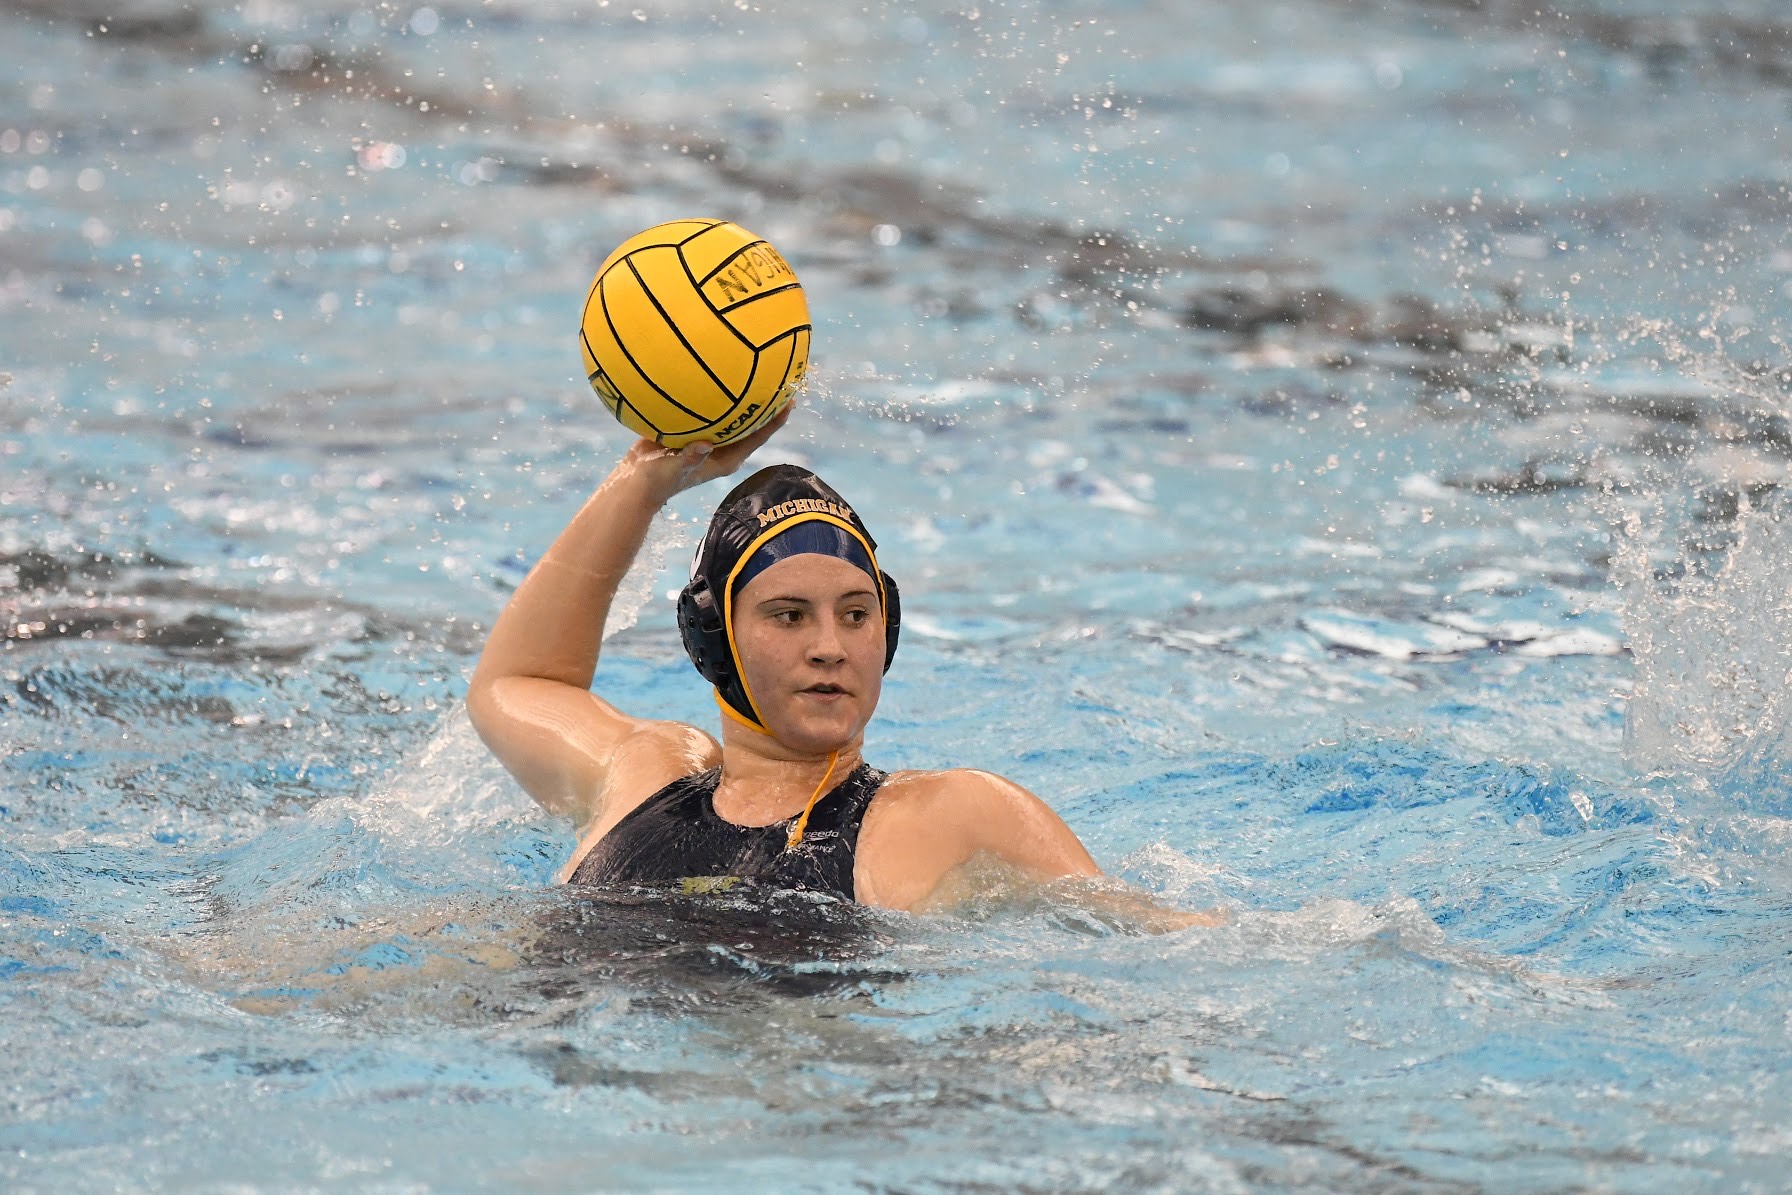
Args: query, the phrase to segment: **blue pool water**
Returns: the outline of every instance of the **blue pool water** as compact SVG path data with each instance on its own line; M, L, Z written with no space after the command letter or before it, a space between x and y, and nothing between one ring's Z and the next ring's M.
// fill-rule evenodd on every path
M1443 0L826 5L558 0L0 2L0 1094L0 1185L9 1190L627 1190L1782 1191L1792 1170L1792 625L1790 243L1786 141L1792 26L1769 0ZM485 629L518 579L626 443L581 380L570 328L595 263L639 227L686 214L730 217L772 238L803 277L816 319L814 386L772 455L814 465L869 515L910 611L868 754L884 767L983 765L1040 792L1111 872L1173 904L1233 908L1227 927L1142 937L1041 897L924 919L781 898L761 905L574 896L549 884L572 843L481 751L459 705ZM610 630L605 690L631 712L711 723L715 711L680 653L667 598L714 493L675 502Z

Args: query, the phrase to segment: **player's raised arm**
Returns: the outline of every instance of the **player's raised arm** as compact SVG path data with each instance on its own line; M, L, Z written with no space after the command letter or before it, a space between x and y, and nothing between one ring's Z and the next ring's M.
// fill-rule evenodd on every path
M644 747L671 767L682 766L715 749L714 741L692 727L634 719L590 691L606 620L620 584L639 551L656 512L676 493L733 471L787 419L782 414L748 438L719 448L702 441L673 452L644 439L631 447L528 574L494 625L467 691L468 714L482 739L531 796L545 807L584 825L599 816L611 767L627 763L659 772L657 761L621 758Z

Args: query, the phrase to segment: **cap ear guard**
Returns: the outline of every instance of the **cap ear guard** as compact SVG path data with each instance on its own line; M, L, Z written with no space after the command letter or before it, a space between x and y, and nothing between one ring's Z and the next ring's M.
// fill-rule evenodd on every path
M879 575L881 580L884 597L884 614L886 649L883 671L887 673L891 665L898 644L901 619L901 606L899 590L894 579L880 570Z
M692 662L701 675L719 689L724 689L733 678L730 655L722 618L706 578L694 577L680 592L677 610L677 620L683 644Z

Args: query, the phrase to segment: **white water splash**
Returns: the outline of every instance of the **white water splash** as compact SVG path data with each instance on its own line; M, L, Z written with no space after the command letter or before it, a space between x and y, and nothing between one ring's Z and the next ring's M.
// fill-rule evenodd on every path
M443 847L483 836L507 821L534 821L540 814L477 736L463 704L457 703L438 723L428 741L405 756L378 787L363 799L344 798L341 812L356 819L361 826L389 841Z
M1635 661L1635 678L1625 728L1626 754L1631 764L1643 772L1689 772L1725 786L1766 780L1782 761L1792 760L1792 521L1746 504L1737 519L1735 541L1718 570L1662 584L1654 578L1651 537L1637 513L1628 514L1615 572L1623 593L1624 617Z
M685 547L690 541L676 513L663 510L654 520L642 549L624 577L612 602L603 633L604 641L634 626L653 596L656 583L670 552Z

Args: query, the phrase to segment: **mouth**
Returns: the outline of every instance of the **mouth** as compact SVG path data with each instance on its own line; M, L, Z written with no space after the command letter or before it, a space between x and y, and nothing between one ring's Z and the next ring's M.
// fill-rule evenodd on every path
M844 696L848 692L842 686L832 683L821 683L799 690L800 693L825 697Z

